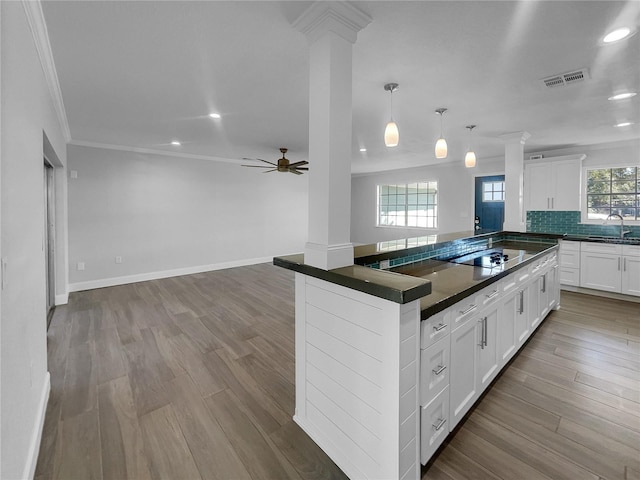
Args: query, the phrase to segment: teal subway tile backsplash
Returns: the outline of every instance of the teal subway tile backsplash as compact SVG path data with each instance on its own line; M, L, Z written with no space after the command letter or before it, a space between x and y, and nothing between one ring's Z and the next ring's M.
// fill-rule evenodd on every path
M586 224L581 224L581 211L527 211L527 217L526 224L528 232L557 234L612 236L618 236L620 232L620 225L618 219L612 219L608 225ZM635 225L633 226L625 225L625 230L632 232L626 235L629 237L640 237L640 226Z

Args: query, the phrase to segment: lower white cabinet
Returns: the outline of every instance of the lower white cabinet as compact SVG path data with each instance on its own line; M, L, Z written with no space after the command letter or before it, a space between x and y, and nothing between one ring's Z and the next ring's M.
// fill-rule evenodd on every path
M426 463L448 435L474 404L482 393L523 344L552 308L558 304L559 298L558 255L554 252L517 271L443 311L421 322L420 394L421 416L421 444L420 451L421 463Z
M596 243L583 242L581 249L580 287L630 295L640 296L640 246Z
M420 458L422 464L426 464L450 432L449 419L449 407L450 405L449 386L442 390L433 401L428 405L421 408L421 422L420 435L421 439Z
M562 240L560 243L559 255L560 259L559 261L560 265L559 282L564 285L573 286L579 286L580 282L580 242L568 241Z

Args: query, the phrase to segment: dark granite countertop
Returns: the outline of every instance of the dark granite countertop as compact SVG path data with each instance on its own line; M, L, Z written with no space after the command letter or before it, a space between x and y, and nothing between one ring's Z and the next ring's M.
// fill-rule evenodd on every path
M417 299L427 296L431 293L431 284L429 280L404 275L387 271L374 269L358 265L347 266L330 270L325 270L304 264L304 255L300 254L274 258L273 264L279 266L333 283L401 304L408 303Z
M622 238L611 236L578 235L563 235L562 240L573 241L587 242L604 243L619 244L626 245L640 245L640 238L636 237L628 237Z
M418 277L430 281L432 286L431 295L421 298L421 318L425 319L443 310L534 261L540 256L558 248L557 245L539 244L527 242L503 241L494 245L510 250L510 256L513 260L504 265L488 268L467 265L435 260L426 260L403 266L392 268L392 272Z
M304 255L300 254L273 258L273 263L279 266L398 303L402 304L421 299L422 319L427 318L494 282L515 270L533 261L536 256L558 248L557 244L537 243L531 241L499 240L495 245L523 252L518 262L510 261L506 268L486 268L463 265L432 259L413 262L407 265L384 270L357 265L352 265L330 270L313 267L304 263ZM405 247L394 249L396 256L420 248L415 239L407 239L406 241L384 242L355 248L355 259L383 257L390 253L387 246L395 244ZM418 237L426 241L421 245L434 245L470 241L502 235L517 236L515 232L493 232L489 234L475 235L470 232L458 232L450 234L434 236ZM533 239L557 239L560 235L534 235ZM519 256L513 253L510 258L514 259ZM532 234L524 234L531 239Z

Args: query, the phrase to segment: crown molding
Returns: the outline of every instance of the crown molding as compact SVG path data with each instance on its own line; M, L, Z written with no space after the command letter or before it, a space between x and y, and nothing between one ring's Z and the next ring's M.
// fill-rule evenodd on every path
M355 43L357 37L357 33L371 23L372 19L369 15L354 6L351 2L341 1L316 1L295 20L292 26L306 36L311 44L328 32L333 32L351 43Z
M498 137L506 144L520 144L524 145L527 140L531 137L531 133L524 131L519 131L521 132L516 132L504 134Z
M40 0L22 0L23 7L29 24L46 81L50 92L53 104L65 141L68 142L71 140L71 135L65 108L49 39L48 32L42 9Z
M162 150L147 148L135 147L86 141L76 140L70 140L67 145L111 150L128 152L142 154L166 156L170 157L186 159L201 160L220 162L225 163L238 164L238 159L233 159L222 157L202 155L186 153L166 151Z

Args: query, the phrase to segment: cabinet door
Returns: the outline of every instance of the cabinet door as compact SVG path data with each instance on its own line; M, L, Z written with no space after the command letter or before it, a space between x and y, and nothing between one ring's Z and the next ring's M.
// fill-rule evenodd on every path
M525 296L528 300L528 305L525 305L528 311L526 312L531 328L527 336L537 327L541 319L540 303L541 287L542 282L541 275L537 275L526 287L527 292Z
M478 343L479 323L473 317L451 333L451 339L450 362L451 366L449 391L450 399L450 430L454 427L466 413L473 404L479 395L477 388L478 383L477 379L478 371L476 350Z
M588 252L581 252L581 258L580 281L580 287L590 288L612 292L621 292L621 269L622 257L618 255L602 253Z
M421 433L420 437L421 459L421 464L426 464L447 436L450 430L448 421L450 400L448 386L427 406L421 408Z
M571 160L559 162L553 164L552 179L548 179L553 181L554 190L551 196L551 210L576 211L580 210L580 202L581 164L579 160Z
M526 166L525 176L526 180L525 184L526 192L525 192L527 201L526 210L549 210L551 203L551 193L550 188L551 176L551 168L549 163L542 163L540 164L532 164Z
M421 352L421 377L420 381L421 399L421 405L428 405L436 396L440 392L449 384L450 362L450 339L445 337Z
M498 357L498 337L497 333L498 323L498 305L485 311L479 318L479 339L477 351L478 353L478 366L479 370L478 377L479 385L478 390L480 394L488 386L498 373L499 358Z
M544 273L541 274L537 281L539 289L539 305L538 309L539 313L536 324L531 324L534 329L540 321L545 318L549 311L550 298L549 293L550 282L549 281L551 269L547 269Z
M524 287L518 291L516 298L516 312L515 323L517 343L518 347L524 343L529 336L531 329L529 319L529 298L530 288Z
M560 284L559 286L560 279L559 275L560 269L558 263L552 266L549 272L548 278L549 302L549 311L553 309L557 310L559 308L560 292Z
M640 257L624 256L622 259L623 264L621 293L629 295L640 296Z
M501 366L505 365L511 357L515 354L517 345L516 324L516 318L519 314L519 306L520 292L516 291L507 296L504 300L501 306L498 317L497 337L498 347L498 359Z

